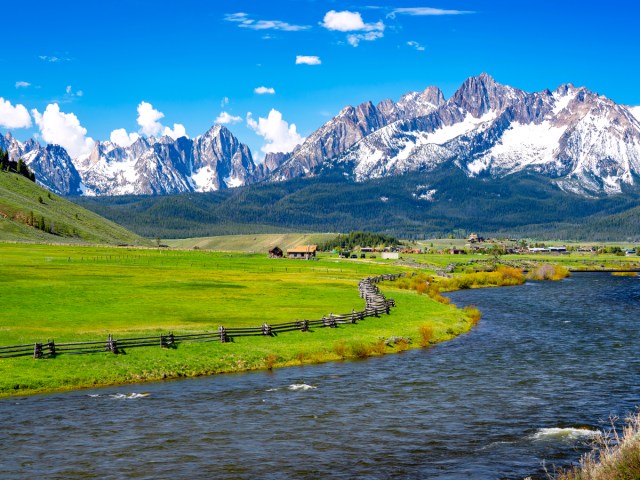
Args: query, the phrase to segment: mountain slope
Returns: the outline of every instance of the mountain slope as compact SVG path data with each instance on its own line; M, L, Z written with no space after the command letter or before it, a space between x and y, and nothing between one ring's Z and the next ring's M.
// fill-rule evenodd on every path
M256 185L212 193L156 197L143 196L80 198L74 199L82 205L149 237L159 236L164 238L199 237L223 234L259 233L292 231L305 232L341 232L360 230L388 233L403 238L426 238L451 234L460 229L491 235L495 234L545 238L603 240L638 239L638 230L620 222L603 231L593 227L612 215L621 215L638 206L640 191L632 191L599 199L587 197L564 191L539 174L518 173L506 178L492 179L466 176L459 168L450 166L431 171L428 175L416 173L370 180L360 183L351 182L339 171L310 178Z
M151 242L98 215L45 190L23 177L12 173L0 172L0 240L64 243L84 243L146 245Z

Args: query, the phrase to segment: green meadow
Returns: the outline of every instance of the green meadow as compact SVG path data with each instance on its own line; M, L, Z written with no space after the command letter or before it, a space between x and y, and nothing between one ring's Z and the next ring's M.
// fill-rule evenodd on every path
M0 244L0 287L2 291L0 315L0 346L41 342L53 339L57 342L103 340L110 334L117 338L166 333L191 333L217 330L218 326L235 327L287 322L298 319L317 319L330 313L345 313L365 307L357 289L358 280L369 275L410 271L393 263L342 260L326 257L313 261L270 259L264 254L223 253L204 251L98 247ZM474 321L464 312L450 305L444 305L392 282L384 282L379 286L387 298L395 298L397 305L390 314L366 319L354 325L281 333L274 337L237 337L230 344L181 342L175 350L150 347L130 349L119 355L104 353L77 355L68 354L37 360L27 357L0 360L0 396L231 372L340 360L394 352L446 340L468 330ZM397 336L401 341L388 346L383 342Z

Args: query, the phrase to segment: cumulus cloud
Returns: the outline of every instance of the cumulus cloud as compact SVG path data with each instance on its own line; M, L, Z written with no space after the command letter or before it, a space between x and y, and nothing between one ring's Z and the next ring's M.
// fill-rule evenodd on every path
M256 88L255 87L254 92L257 94L275 94L275 89L270 87L261 86Z
M31 86L31 83L24 81L17 81L15 84L15 88L27 88Z
M134 132L128 134L124 128L120 128L112 131L110 135L110 141L115 144L122 147L128 147L140 138L139 134Z
M352 33L347 36L347 40L350 45L357 47L361 41L372 41L384 37L385 26L383 22L379 21L375 23L365 23L362 18L361 14L358 12L331 10L325 14L323 21L320 25L329 30L344 32L359 32L357 33Z
M168 136L175 140L182 137L188 137L184 125L174 123L172 128L163 125L159 120L164 118L164 114L154 108L152 104L142 101L137 108L138 116L136 121L140 128L138 133L133 132L129 133L123 128L118 129L111 131L110 140L114 143L122 147L127 147L134 143L142 134L148 136Z
M148 136L157 136L163 131L163 125L158 121L164 117L163 113L153 108L153 107L149 102L142 101L137 108L138 115L137 120L141 133Z
M187 136L185 127L181 124L174 124L173 129L163 125L158 121L164 117L164 114L156 109L148 102L142 101L137 108L138 115L137 122L140 127L140 132L145 135L150 136L154 136L167 135L174 139L174 140L183 136Z
M265 144L261 147L261 151L265 153L274 153L281 152L286 153L292 151L296 146L304 141L304 138L297 133L297 129L295 124L288 124L282 117L282 113L272 108L267 118L263 118L259 117L257 123L252 117L251 112L248 112L246 117L247 125L265 139Z
M238 123L242 121L242 118L239 116L234 116L225 111L222 111L214 121L215 124L222 124L220 125Z
M299 55L297 56L296 57L296 64L316 65L320 65L321 61L319 57L317 56L307 56Z
M228 14L224 17L226 21L238 23L238 27L256 30L270 30L295 31L307 30L312 27L305 25L295 25L285 22L277 20L254 20L250 18L247 13L241 12Z
M407 45L414 48L419 51L424 51L425 49L425 47L421 45L421 44L415 41L409 41L408 40Z
M29 128L32 124L31 118L28 111L24 105L20 104L13 106L10 101L0 97L0 126L11 129L20 128Z
M48 104L42 115L36 108L31 111L42 137L46 142L60 145L65 148L72 158L76 158L90 153L95 143L92 138L86 136L87 132L86 128L82 127L76 115L72 113L61 112L58 103Z
M397 15L425 16L457 15L475 13L472 11L454 10L450 10L426 7L411 7L407 8L395 8L392 12L387 15L389 18L393 18Z

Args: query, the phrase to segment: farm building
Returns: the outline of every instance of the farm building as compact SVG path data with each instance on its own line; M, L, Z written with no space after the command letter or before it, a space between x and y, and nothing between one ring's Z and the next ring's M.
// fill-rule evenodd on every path
M317 245L301 245L294 248L287 250L287 257L291 259L309 259L315 257L317 249Z
M284 254L282 250L278 247L276 246L271 249L268 252L270 258L282 258Z

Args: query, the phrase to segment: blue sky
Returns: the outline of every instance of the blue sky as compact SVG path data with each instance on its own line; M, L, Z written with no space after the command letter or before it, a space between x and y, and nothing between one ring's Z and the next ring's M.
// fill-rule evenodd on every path
M467 77L487 72L498 81L530 92L567 83L584 86L624 104L640 105L640 37L637 32L640 10L634 1L423 0L381 1L284 0L260 1L226 0L169 2L136 0L99 2L60 1L8 2L2 8L4 46L0 52L0 132L9 130L22 141L35 135L43 141L60 143L78 154L90 148L93 140L108 140L114 130L123 144L142 134L201 135L218 120L226 121L231 131L259 157L269 150L290 148L347 105L398 97L407 92L437 84L448 98Z

